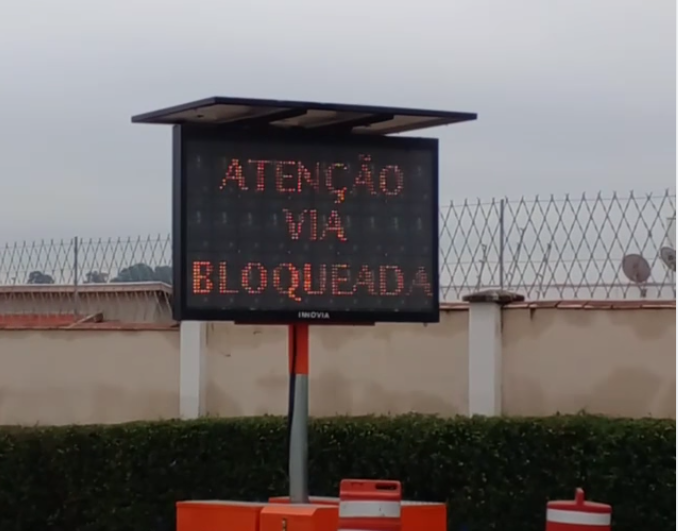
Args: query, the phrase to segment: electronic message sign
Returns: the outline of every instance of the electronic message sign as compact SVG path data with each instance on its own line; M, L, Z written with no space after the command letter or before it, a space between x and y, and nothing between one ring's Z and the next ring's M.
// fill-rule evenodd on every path
M175 152L174 226L175 248L175 319L180 320L228 320L240 322L286 323L304 321L353 323L378 322L436 322L439 318L438 251L438 141L434 139L356 135L332 136L298 133L256 135L223 131L219 129L177 125L174 132Z

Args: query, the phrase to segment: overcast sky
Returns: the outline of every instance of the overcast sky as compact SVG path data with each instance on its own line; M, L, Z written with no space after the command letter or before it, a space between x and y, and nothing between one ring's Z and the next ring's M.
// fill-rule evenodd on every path
M130 124L130 115L213 95L374 104L478 112L479 121L430 131L441 139L441 200L591 191L658 191L675 187L676 109L676 0L341 0L250 0L239 2L227 0L0 0L0 241L74 235L107 236L170 231L170 131L168 127Z

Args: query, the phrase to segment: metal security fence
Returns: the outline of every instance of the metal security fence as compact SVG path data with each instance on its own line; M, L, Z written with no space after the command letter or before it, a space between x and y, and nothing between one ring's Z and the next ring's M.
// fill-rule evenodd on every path
M667 191L661 194L593 195L524 198L517 200L466 201L442 207L440 240L442 297L446 300L457 300L467 293L485 288L502 288L522 293L529 299L628 299L643 298L664 299L675 298L675 192Z
M440 272L441 298L445 301L459 300L466 294L480 289L501 288L518 292L530 299L675 299L675 192L668 190L662 194L593 195L464 201L440 206ZM14 242L0 246L0 317L4 315L105 313L107 318L150 320L169 319L169 310L158 310L157 305L169 305L171 275L171 240L168 234L127 238L89 239L76 237L63 241ZM144 298L153 298L150 306Z

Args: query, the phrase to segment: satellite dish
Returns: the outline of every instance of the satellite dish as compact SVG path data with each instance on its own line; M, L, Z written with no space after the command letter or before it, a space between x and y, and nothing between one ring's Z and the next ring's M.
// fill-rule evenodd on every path
M645 283L649 278L651 274L651 268L647 260L638 254L627 254L622 260L622 270L625 276L632 282L638 284Z
M666 235L667 245L668 245L675 249L676 247L676 217L674 213L674 216L667 219L667 228Z
M670 247L662 247L659 254L660 258L665 265L672 271L676 272L676 250Z

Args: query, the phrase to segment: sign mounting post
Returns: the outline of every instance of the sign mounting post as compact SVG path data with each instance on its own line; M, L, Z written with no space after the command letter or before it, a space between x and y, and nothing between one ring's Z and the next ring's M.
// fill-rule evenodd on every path
M173 318L178 321L231 321L241 324L288 325L289 335L289 465L291 502L302 503L308 500L307 452L309 324L346 325L439 321L438 235L438 139L387 135L475 120L476 114L369 106L214 97L132 117L132 122L173 125Z

